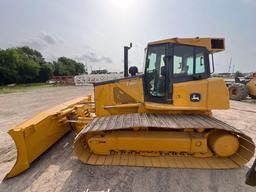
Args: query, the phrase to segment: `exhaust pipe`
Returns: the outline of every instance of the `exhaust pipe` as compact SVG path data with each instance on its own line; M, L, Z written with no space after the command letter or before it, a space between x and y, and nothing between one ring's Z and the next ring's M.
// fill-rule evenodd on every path
M129 48L128 46L124 46L124 77L128 77L128 51L131 47L132 49L132 44L131 42Z

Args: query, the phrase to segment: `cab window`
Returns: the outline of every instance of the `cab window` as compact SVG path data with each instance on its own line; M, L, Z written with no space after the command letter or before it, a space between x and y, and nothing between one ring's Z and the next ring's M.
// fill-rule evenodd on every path
M192 75L193 73L194 68L193 57L193 47L187 46L175 46L174 50L173 65L173 73L176 75Z
M181 76L192 76L198 74L202 74L206 73L206 62L205 58L206 54L206 49L202 47L197 47L182 45L177 45L174 47L173 66L173 74L178 77Z
M205 49L203 48L195 48L195 72L196 74L205 73L205 61L204 57Z

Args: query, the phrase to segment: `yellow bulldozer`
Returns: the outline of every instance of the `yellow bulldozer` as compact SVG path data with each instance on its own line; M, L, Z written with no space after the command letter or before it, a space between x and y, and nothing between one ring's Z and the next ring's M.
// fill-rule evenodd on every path
M240 78L238 77L235 78L235 82L230 85L228 85L229 89L229 91L230 99L239 101L242 100L247 99L245 98L249 96L252 99L256 99L256 72L251 74L247 76L246 76L244 80L240 80Z
M211 110L216 109L229 109L229 92L222 78L210 78L214 69L213 54L225 50L225 43L223 38L172 38L148 43L145 54L144 73L137 75L137 67L131 67L129 71L132 75L128 77L128 50L132 47L124 47L125 58L124 73L125 78L94 83L94 99L90 96L73 100L40 113L23 123L10 130L9 133L15 142L17 149L17 160L11 171L7 174L6 178L12 177L28 169L32 162L70 130L74 130L77 134L74 141L74 152L83 163L94 165L112 165L158 167L180 168L225 169L237 168L247 163L254 154L255 146L251 138L239 130L213 117Z

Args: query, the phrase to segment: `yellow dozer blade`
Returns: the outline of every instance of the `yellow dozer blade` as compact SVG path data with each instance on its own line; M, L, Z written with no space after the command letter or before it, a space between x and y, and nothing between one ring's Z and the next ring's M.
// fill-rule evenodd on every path
M50 109L37 114L30 119L24 122L12 129L8 131L9 135L11 136L15 143L17 150L17 157L16 162L9 173L5 177L5 179L15 176L19 174L25 170L29 168L30 164L51 146L73 128L78 132L90 121L91 105L92 105L90 97L82 97L67 102L54 107Z

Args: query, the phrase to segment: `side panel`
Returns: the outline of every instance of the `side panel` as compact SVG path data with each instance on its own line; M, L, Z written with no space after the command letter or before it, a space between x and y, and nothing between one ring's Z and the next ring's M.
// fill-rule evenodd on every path
M221 78L211 78L209 79L208 80L208 108L211 109L228 109L229 107L229 94L227 86L225 84L224 80Z
M134 105L130 107L120 108L116 107L117 105L126 104L129 106L129 104L143 103L144 102L144 98L143 87L142 77L135 77L133 78L129 78L125 79L117 80L116 81L104 84L95 85L95 93L96 111L96 115L98 116L102 116L114 114L127 113L137 112L138 111L138 107L134 106Z
M159 113L166 112L170 113L180 111L190 111L193 113L196 111L209 111L213 109L229 109L229 98L228 91L223 79L217 78L213 78L202 80L191 81L173 84L173 104L167 104L151 102L144 102L143 89L143 83L141 77L135 77L133 78L124 79L95 86L96 116L103 116L128 113L146 112Z
M177 83L173 84L173 101L174 99L173 106L176 107L184 107L192 109L190 110L197 109L204 109L208 110L215 109L228 109L229 107L229 99L228 90L222 78L210 78L205 80L192 81L181 83Z
M206 80L200 80L198 81L190 81L182 83L177 83L173 84L173 104L174 106L187 107L206 108L207 106L207 87L208 81ZM194 94L196 94L200 95L200 97L198 101L191 101L190 97Z

